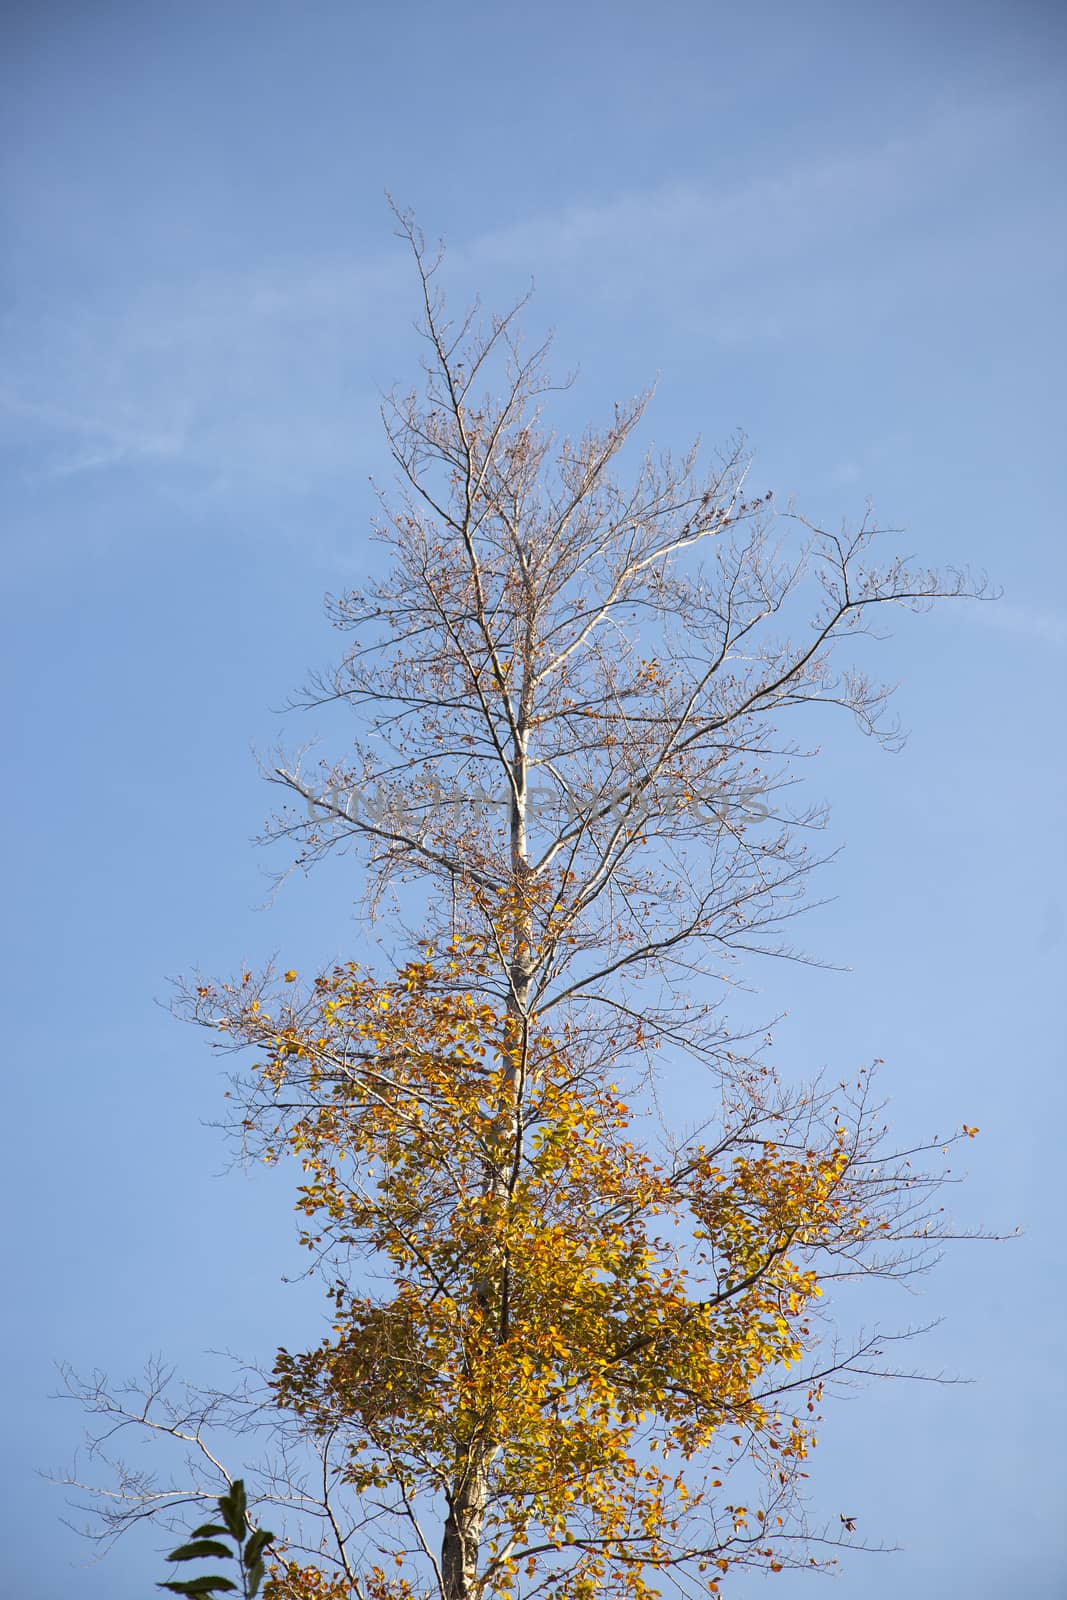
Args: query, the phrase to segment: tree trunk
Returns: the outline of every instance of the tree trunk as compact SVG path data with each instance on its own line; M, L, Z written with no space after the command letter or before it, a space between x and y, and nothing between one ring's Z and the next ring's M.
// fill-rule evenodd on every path
M487 1497L489 1455L483 1451L477 1451L460 1476L451 1498L442 1541L441 1570L444 1600L470 1600L476 1591L480 1542Z
M444 1600L469 1600L476 1593L481 1537L489 1491L489 1468L497 1450L491 1445L476 1445L462 1462L451 1496L442 1539L441 1571ZM508 1042L514 1055L506 1079L499 1120L506 1125L505 1153L488 1163L487 1187L491 1194L502 1195L507 1188L516 1141L521 1137L522 1059L525 1055L532 965L532 923L524 906L516 903L511 934L510 992L506 1006ZM514 782L510 808L511 862L514 889L521 896L529 869L527 843L528 764L528 713L523 703L515 730L512 774ZM506 1249L498 1264L498 1281L485 1293L486 1305L495 1302L502 1337L506 1334L509 1293Z

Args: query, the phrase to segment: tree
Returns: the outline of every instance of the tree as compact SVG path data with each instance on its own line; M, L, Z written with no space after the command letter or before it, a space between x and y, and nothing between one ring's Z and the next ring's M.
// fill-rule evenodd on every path
M525 348L515 312L451 323L436 285L440 265L409 218L399 218L421 283L425 386L383 408L400 495L383 495L377 532L393 562L383 578L329 603L333 620L352 640L333 676L313 682L304 703L342 703L355 716L350 751L339 764L278 760L268 774L288 795L269 836L294 841L303 866L352 845L364 852L372 910L389 894L402 952L392 977L345 965L302 985L294 971L187 985L182 1005L228 1047L253 1051L256 1064L237 1080L242 1137L269 1161L298 1160L303 1234L332 1306L329 1333L310 1351L280 1351L255 1416L276 1451L260 1490L290 1515L269 1596L315 1596L653 1595L660 1579L714 1593L731 1569L816 1562L802 1498L805 1464L825 1383L880 1367L885 1341L871 1336L823 1353L823 1290L853 1276L901 1276L926 1268L946 1231L920 1151L892 1152L866 1071L834 1089L780 1083L751 1024L731 1025L725 1006L742 956L795 953L783 934L802 907L818 813L788 805L799 749L787 729L811 705L837 705L889 745L885 692L859 672L852 647L885 606L922 607L967 585L876 559L872 519L851 534L829 534L750 490L740 442L702 472L696 452L624 464L649 396L617 408L607 428L557 443L541 419L552 394L544 348ZM183 1413L132 1406L98 1386L83 1397L109 1420L150 1420L200 1446L223 1397L192 1397ZM108 1529L168 1505L172 1492L133 1479ZM697 1126L679 1131L657 1125L658 1087L684 1082Z

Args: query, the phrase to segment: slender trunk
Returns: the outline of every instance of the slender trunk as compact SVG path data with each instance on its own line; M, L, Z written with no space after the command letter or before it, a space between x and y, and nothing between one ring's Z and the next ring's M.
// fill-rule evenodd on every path
M513 785L510 820L510 863L514 898L509 977L508 1028L511 1065L507 1084L509 1103L506 1109L511 1122L508 1130L511 1144L518 1136L521 1093L534 954L532 947L532 920L526 904L529 871L528 840L529 738L534 657L533 638L535 625L533 596L527 593L528 608L522 662L522 680L513 737L512 772Z
M527 702L530 660L527 652L525 679L513 741L513 787L510 810L510 857L515 900L510 935L509 994L506 1009L505 1035L509 1056L499 1113L500 1153L487 1164L486 1185L489 1194L500 1197L508 1189L517 1141L521 1135L521 1104L528 1023L528 1006L533 967L532 921L524 903L528 865L527 833L529 708ZM458 1463L442 1540L441 1570L444 1600L471 1600L477 1591L480 1542L489 1493L489 1471L499 1446L484 1440L469 1448ZM494 1280L480 1289L486 1308L496 1312L501 1337L506 1336L509 1298L507 1250L503 1248Z
M477 1446L458 1477L450 1502L442 1540L441 1570L444 1600L471 1600L476 1592L480 1541L488 1493L488 1468L492 1453Z
M505 1034L508 1057L498 1118L498 1148L486 1165L486 1192L495 1199L504 1195L509 1187L521 1132L521 1109L528 1027L529 997L533 971L532 920L525 904L529 868L527 843L529 698L533 663L532 637L533 623L532 600L523 655L523 679L512 741L512 788L510 810L510 861L514 899L511 924ZM473 1442L458 1456L442 1539L441 1566L443 1600L471 1600L477 1591L480 1544L490 1488L490 1469L499 1447L490 1437ZM509 1269L506 1243L491 1275L475 1287L484 1310L496 1316L500 1338L506 1337L509 1305Z

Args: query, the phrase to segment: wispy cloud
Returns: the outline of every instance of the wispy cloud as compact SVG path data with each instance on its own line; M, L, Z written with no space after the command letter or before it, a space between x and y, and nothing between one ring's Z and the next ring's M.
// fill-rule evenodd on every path
M9 435L30 448L37 476L67 477L151 462L263 485L312 483L323 474L361 471L378 447L363 435L376 398L372 372L388 377L389 355L409 320L411 280L394 248L360 259L320 259L149 287L128 304L69 304L61 317L45 310L6 319L9 381L0 401ZM1010 134L1017 107L1008 102L944 112L906 137L876 142L843 158L799 162L791 169L722 188L705 182L676 182L535 217L454 245L448 276L459 296L478 287L508 295L533 269L550 300L581 316L592 333L628 326L636 306L664 339L695 337L734 347L816 335L876 316L885 301L956 283L971 250L966 227L941 232L914 226L916 215L948 186L962 187ZM1018 228L984 248L1019 251Z
M1035 604L1012 602L999 599L969 604L963 607L960 614L978 625L1060 649L1067 645L1067 612L1043 607Z
M183 454L184 433L178 427L162 432L135 426L118 426L113 419L81 414L64 407L30 401L19 395L0 389L0 413L6 414L10 423L28 425L64 442L39 470L42 477L64 477L145 459L173 459Z
M972 103L947 104L916 128L825 157L806 156L728 187L697 181L668 181L653 190L630 192L607 201L576 205L482 236L466 252L472 268L499 267L564 275L571 293L627 305L635 301L674 322L689 323L725 344L772 340L872 313L921 283L925 290L960 281L974 264L976 240L986 263L1000 254L1017 262L1022 248L1031 250L1029 266L1057 259L1047 244L1047 216L1035 213L1033 237L1019 231L1020 218L1005 194L998 215L990 216L984 193L990 167L1019 140L1037 103L1009 93ZM968 218L967 188L977 185L979 194Z

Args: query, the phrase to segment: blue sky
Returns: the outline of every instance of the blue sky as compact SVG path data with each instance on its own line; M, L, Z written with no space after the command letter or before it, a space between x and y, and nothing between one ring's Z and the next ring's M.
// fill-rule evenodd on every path
M565 419L580 424L659 376L647 437L661 446L748 432L760 482L819 518L858 518L868 497L923 561L987 569L1004 599L901 622L877 658L912 737L890 758L836 725L808 782L834 809L830 840L847 848L819 887L836 898L808 921L807 946L851 971L753 970L770 1012L788 1007L777 1058L797 1073L885 1058L895 1123L906 1134L980 1125L953 1208L963 1224L1025 1229L1016 1243L961 1248L891 1314L901 1323L945 1320L912 1351L916 1365L973 1379L968 1387L875 1387L830 1412L813 1466L817 1505L900 1553L850 1559L841 1592L875 1599L1063 1592L1063 1281L1064 670L1067 634L1064 546L1064 15L1051 5L541 4L58 4L8 7L0 99L4 250L0 273L0 506L4 536L7 1098L4 1497L12 1590L31 1600L146 1593L160 1571L150 1538L84 1570L87 1550L61 1526L62 1495L34 1475L71 1457L80 1418L50 1395L56 1359L124 1374L158 1351L198 1376L217 1370L205 1347L258 1355L308 1336L315 1304L278 1278L298 1264L280 1175L230 1173L219 1133L220 1064L164 1011L168 977L197 965L221 973L279 952L300 968L366 951L352 866L289 882L269 909L265 858L248 843L270 806L250 749L332 731L278 715L288 693L334 650L319 600L365 568L372 473L385 471L376 407L381 387L415 377L412 282L382 197L386 187L449 241L450 291L505 304L535 279L530 326L555 328L560 367L581 369ZM225 1216L243 1229L239 1258L209 1242Z

